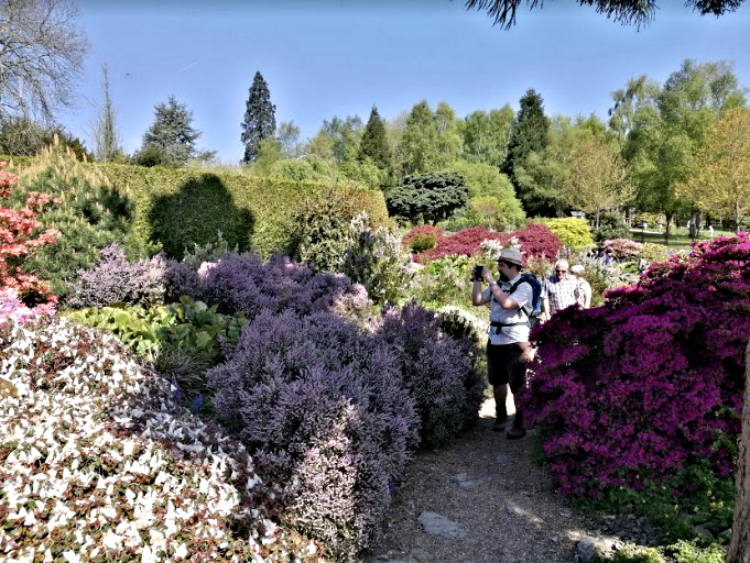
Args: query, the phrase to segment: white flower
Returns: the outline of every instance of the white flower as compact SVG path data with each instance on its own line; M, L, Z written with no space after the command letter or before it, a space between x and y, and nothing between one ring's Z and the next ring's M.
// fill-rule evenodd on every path
M67 563L81 563L81 560L79 556L72 551L69 550L62 553L62 554L65 559Z

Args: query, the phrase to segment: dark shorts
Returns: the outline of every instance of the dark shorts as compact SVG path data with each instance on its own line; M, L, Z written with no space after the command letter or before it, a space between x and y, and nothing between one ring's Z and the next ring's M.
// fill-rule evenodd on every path
M525 384L526 364L520 360L524 351L520 345L515 343L503 345L492 345L488 343L487 348L488 378L492 386L509 384L512 393L516 394Z

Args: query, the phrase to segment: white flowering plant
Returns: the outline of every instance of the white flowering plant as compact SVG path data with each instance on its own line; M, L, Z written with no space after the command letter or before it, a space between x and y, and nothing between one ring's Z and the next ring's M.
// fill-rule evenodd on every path
M23 326L10 321L0 332L0 559L11 561L143 561L324 561L319 545L275 522L275 489L260 480L244 447L190 414L175 402L168 381L144 371L116 339L58 317L27 322Z

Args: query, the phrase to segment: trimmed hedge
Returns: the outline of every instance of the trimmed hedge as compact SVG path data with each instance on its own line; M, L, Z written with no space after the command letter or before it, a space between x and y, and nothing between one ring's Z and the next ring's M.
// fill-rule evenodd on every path
M184 169L146 168L131 165L99 164L99 168L106 174L112 184L133 200L136 210L134 233L139 240L160 242L167 256L181 258L185 248L214 241L220 230L230 246L237 246L240 251L251 250L265 259L277 252L287 253L294 243L294 217L313 199L334 188L329 184L318 182L299 182L275 178L257 177L223 171L204 171ZM366 212L376 227L387 222L387 211L382 193L364 188L356 184L335 185L337 198L350 200L354 208Z

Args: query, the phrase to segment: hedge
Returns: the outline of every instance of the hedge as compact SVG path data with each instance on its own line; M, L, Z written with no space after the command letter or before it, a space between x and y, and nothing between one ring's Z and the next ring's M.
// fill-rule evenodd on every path
M230 246L237 245L240 251L249 250L265 258L276 252L286 253L293 245L293 219L296 213L306 205L310 198L324 197L334 189L337 197L351 199L355 209L366 211L376 227L387 222L387 212L382 192L366 189L355 184L334 185L318 182L298 182L274 178L258 177L222 171L205 171L156 167L150 168L118 164L98 164L114 186L133 200L136 210L136 219L133 228L138 240L160 242L168 256L181 258L185 248L214 241L219 229Z

